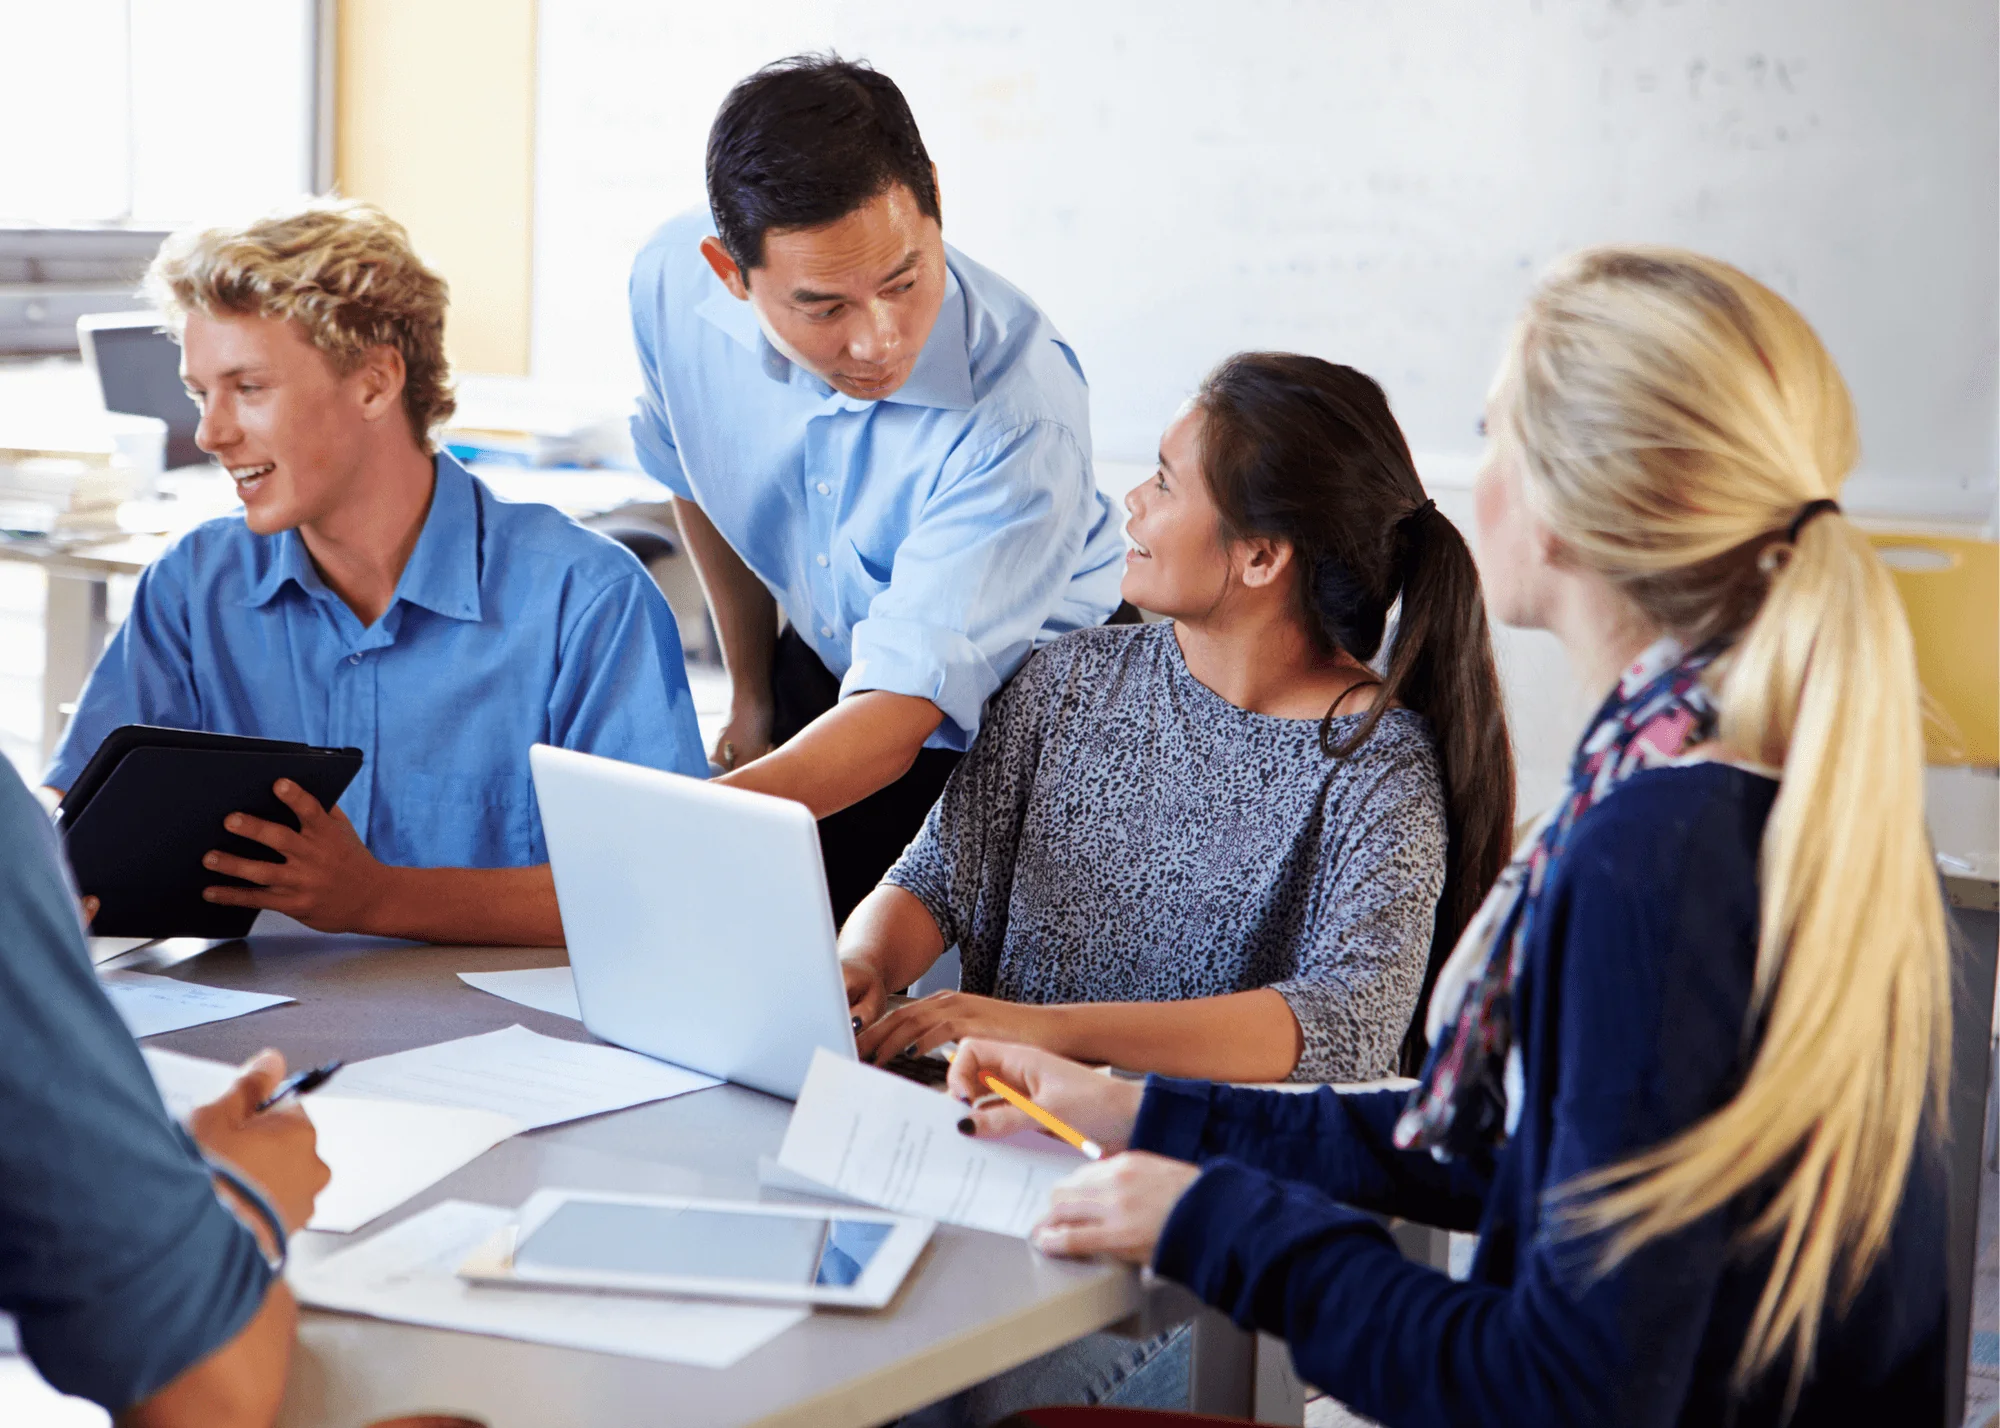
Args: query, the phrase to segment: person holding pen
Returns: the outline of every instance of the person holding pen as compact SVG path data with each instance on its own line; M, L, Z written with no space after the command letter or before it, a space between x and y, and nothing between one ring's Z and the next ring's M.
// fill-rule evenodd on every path
M1911 637L1887 571L1835 500L1857 451L1853 409L1837 369L1804 319L1774 292L1726 264L1675 249L1603 248L1572 256L1543 281L1518 325L1486 410L1490 448L1475 490L1481 564L1498 614L1510 624L1550 630L1605 700L1579 743L1565 795L1529 836L1446 966L1428 1020L1434 1047L1417 1089L1293 1096L1186 1080L1113 1081L1038 1049L973 1040L959 1047L950 1086L969 1100L993 1074L1113 1153L1060 1187L1033 1240L1054 1255L1117 1255L1181 1282L1241 1323L1286 1337L1301 1377L1389 1428L1483 1424L1825 1424L1938 1422L1945 1392L1943 1110L1951 1027L1944 913L1923 823L1920 710ZM1467 1281L1404 1261L1370 1211L1480 1234ZM1002 1134L1027 1122L1004 1103L971 1111L972 1133Z
M50 821L11 768L0 769L0 923L8 932L0 967L0 1311L15 1318L23 1352L54 1388L89 1399L135 1428L234 1428L273 1422L284 1389L297 1309L279 1274L287 1236L305 1224L329 1173L317 1157L314 1127L294 1102L258 1110L285 1077L283 1058L268 1050L252 1060L225 1096L193 1112L185 1129L171 1120L135 1043L96 981Z
M668 488L713 613L731 682L731 709L711 754L727 784L798 800L817 816L837 923L868 892L918 828L958 757L978 732L985 703L1039 644L1114 615L1123 549L1110 507L1093 482L1086 384L1077 356L1025 295L942 240L939 180L903 95L884 74L834 57L802 56L769 66L739 83L722 103L707 140L708 208L667 222L642 249L631 272L630 303L643 387L632 428L640 464Z

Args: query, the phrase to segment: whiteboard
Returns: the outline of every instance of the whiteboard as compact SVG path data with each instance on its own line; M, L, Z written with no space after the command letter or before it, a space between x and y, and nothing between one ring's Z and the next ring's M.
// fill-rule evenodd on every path
M1740 264L1798 304L1827 340L1858 397L1866 455L1849 504L1904 516L1990 520L1996 470L1996 313L2000 311L1999 37L1992 0L1473 0L1016 0L1001 6L778 0L728 7L642 0L544 0L540 13L533 363L537 376L637 388L623 291L632 254L659 221L702 200L702 145L715 108L733 82L770 58L825 46L874 62L905 89L940 171L947 239L1031 293L1075 346L1092 384L1095 445L1102 460L1145 461L1176 406L1215 360L1242 347L1301 349L1363 368L1385 384L1432 484L1461 481L1479 449L1473 426L1508 324L1537 272L1562 252L1593 241L1685 243Z

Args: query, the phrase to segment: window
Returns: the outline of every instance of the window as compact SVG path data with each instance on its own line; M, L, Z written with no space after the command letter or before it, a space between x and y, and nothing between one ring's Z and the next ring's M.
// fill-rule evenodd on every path
M334 0L62 0L7 5L9 76L0 89L0 130L11 137L0 149L0 227L72 228L106 225L160 229L191 221L244 217L322 187L330 136L321 120L321 26Z

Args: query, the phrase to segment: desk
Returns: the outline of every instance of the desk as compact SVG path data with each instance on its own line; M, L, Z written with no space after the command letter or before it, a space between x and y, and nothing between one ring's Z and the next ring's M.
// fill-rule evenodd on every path
M867 1428L1142 1310L1137 1273L1122 1267L1049 1261L1018 1240L944 1225L892 1307L875 1315L821 1311L724 1371L660 1364L309 1311L304 1314L281 1424L351 1427L397 1413L457 1411L499 1428L579 1424L768 1425ZM548 950L429 947L356 937L256 937L204 950L200 943L143 948L110 965L247 990L284 991L298 1003L149 1039L146 1044L232 1062L274 1045L296 1066L336 1056L360 1059L520 1023L552 1037L590 1039L578 1024L478 992L456 981L457 971L550 965L562 955ZM754 1198L756 1156L777 1153L790 1103L732 1085L530 1133L504 1143L361 1232L371 1234L443 1198L514 1205L541 1185ZM323 1255L354 1238L307 1232L294 1243L302 1261ZM1238 1336L1237 1379L1248 1362L1248 1337ZM1211 1353L1209 1371L1230 1370ZM1210 1332L1202 1343L1231 1347Z
M41 761L51 758L68 714L109 636L107 584L113 576L138 574L186 530L229 509L226 476L168 478L223 489L222 499L136 503L120 518L139 529L108 533L99 541L0 540L0 559L39 565L49 583L43 633L45 658L42 686ZM629 507L660 504L664 489L640 473L618 470L532 469L478 465L473 470L501 499L547 503L585 524Z

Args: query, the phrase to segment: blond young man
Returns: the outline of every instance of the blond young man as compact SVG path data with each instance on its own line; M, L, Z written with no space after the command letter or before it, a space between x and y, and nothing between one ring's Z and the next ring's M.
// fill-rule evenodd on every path
M527 749L539 741L698 776L706 772L675 623L657 588L630 553L545 506L502 502L430 439L454 408L443 342L446 285L417 258L401 225L366 203L322 202L247 226L182 232L162 246L146 285L182 342L184 383L203 412L197 442L229 471L245 509L192 530L142 575L132 609L89 681L44 782L67 788L104 736L123 723L145 723L362 748L365 767L332 810L285 780L274 791L301 820L298 832L238 813L226 825L284 855L274 864L210 852L206 866L255 885L209 887L210 901L281 911L313 927L438 941L556 944L562 933L529 773Z

